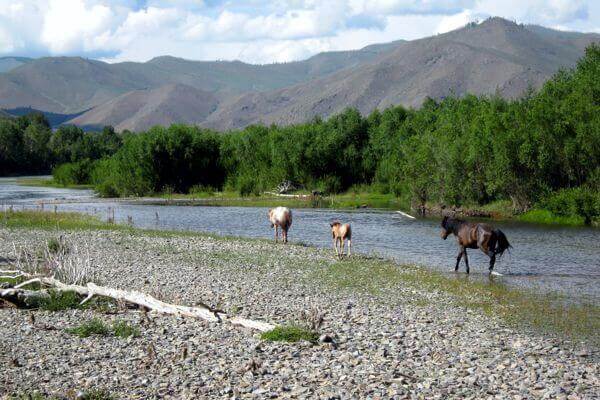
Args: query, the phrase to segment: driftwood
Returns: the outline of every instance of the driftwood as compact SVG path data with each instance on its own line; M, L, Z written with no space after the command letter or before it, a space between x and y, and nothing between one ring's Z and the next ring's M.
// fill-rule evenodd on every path
M0 290L0 298L17 305L22 304L26 305L45 297L50 297L46 290L36 291L22 289L28 285L34 283L53 288L58 291L71 291L85 297L81 304L85 303L95 296L106 297L143 307L153 312L197 318L212 322L225 322L264 332L272 329L276 326L269 323L231 316L220 310L216 310L206 305L199 307L193 307L177 305L166 303L146 294L136 291L128 291L100 286L90 282L86 286L67 284L50 277L35 277L11 288ZM10 271L21 274L18 276L28 276L28 274L18 271Z

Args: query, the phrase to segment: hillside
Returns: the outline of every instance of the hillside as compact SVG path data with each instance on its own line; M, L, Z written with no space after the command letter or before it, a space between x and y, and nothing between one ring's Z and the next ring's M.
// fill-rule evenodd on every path
M11 70L15 68L31 61L32 59L24 57L0 57L0 73L3 73Z
M111 100L99 107L95 108L80 116L68 122L88 128L100 128L105 125L111 125L120 131L127 129L132 131L141 130L156 125L169 125L174 121L184 121L195 124L202 122L208 115L216 109L218 101L214 94L181 84L170 84L154 89L138 90L130 91Z
M303 84L266 93L255 93L247 94L226 104L209 117L206 124L217 129L231 129L254 123L280 123L287 124L305 121L317 115L326 116L342 111L345 107L354 107L365 113L397 104L413 107L419 106L426 97L441 98L452 94L461 95L466 93L485 94L497 93L508 98L515 98L524 93L529 86L538 87L560 68L574 65L588 44L599 39L599 35L572 34L557 40L545 31L539 34L533 29L495 17L479 25L473 25L445 34L400 44L372 62Z
M0 75L0 108L8 109L30 107L38 110L68 114L78 113L107 102L130 91L154 89L170 84L180 84L229 96L254 91L273 90L308 80L373 59L388 45L368 47L359 51L322 53L304 61L280 64L255 65L234 61L192 61L168 56L158 57L144 63L127 62L113 64L77 57L51 57L36 59Z
M32 60L0 75L0 108L9 109L28 107L46 112L79 115L70 122L89 127L113 124L119 129L146 129L152 124L193 123L220 129L237 128L259 122L288 124L305 121L317 115L325 117L352 106L365 113L395 104L416 107L427 97L440 98L453 94L499 94L508 98L519 97L530 87L538 87L560 68L573 66L589 44L600 39L600 35L558 31L538 26L519 25L500 18L491 18L479 24L472 24L451 32L422 39L368 46L360 50L322 53L303 61L280 64L253 65L235 61L192 61L168 56L158 57L144 63L127 62L114 64L74 57L55 57Z

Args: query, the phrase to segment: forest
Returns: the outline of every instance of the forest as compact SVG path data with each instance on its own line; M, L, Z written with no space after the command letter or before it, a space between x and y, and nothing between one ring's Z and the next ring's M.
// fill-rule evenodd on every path
M75 126L62 126L53 132L41 113L0 121L0 175L52 173L56 182L63 184L90 183L103 196L141 196L164 192L185 193L198 189L234 190L243 195L257 195L288 179L300 188L328 193L340 193L356 187L379 193L389 193L404 199L414 207L430 204L454 206L482 205L508 200L517 213L536 207L547 209L559 214L582 216L589 223L600 216L600 47L592 44L573 69L560 71L538 91L530 90L524 98L508 100L495 96L476 96L448 97L438 101L429 99L417 110L396 106L364 116L351 108L325 120L318 118L306 123L292 126L250 126L242 130L221 133L193 126L155 127L145 132L116 132L108 126L101 132L86 132Z

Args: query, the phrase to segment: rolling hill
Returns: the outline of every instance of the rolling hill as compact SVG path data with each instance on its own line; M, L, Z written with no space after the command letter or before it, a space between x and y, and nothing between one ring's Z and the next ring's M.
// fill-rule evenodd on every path
M317 115L325 117L349 107L355 107L364 113L394 105L419 106L426 97L440 98L453 94L499 94L508 98L520 97L530 86L538 87L559 69L574 65L588 44L600 40L600 35L558 31L538 26L521 25L499 18L491 18L479 24L470 24L457 30L423 39L368 46L360 50L322 53L303 61L280 64L255 65L234 61L192 61L168 56L158 57L144 63L127 62L114 64L74 57L56 57L31 60L0 75L0 108L10 109L29 107L48 112L78 115L67 122L94 128L108 123L119 129L143 130L155 124L192 123L220 129L240 128L253 123L276 123L287 124L305 121Z

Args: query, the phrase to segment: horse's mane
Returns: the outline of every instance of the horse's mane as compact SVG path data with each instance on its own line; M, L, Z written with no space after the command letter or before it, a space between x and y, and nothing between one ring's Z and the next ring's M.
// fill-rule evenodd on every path
M467 222L466 221L462 219L451 217L445 217L443 221L442 222L442 226L446 229L450 229L450 228L455 231L463 224Z

